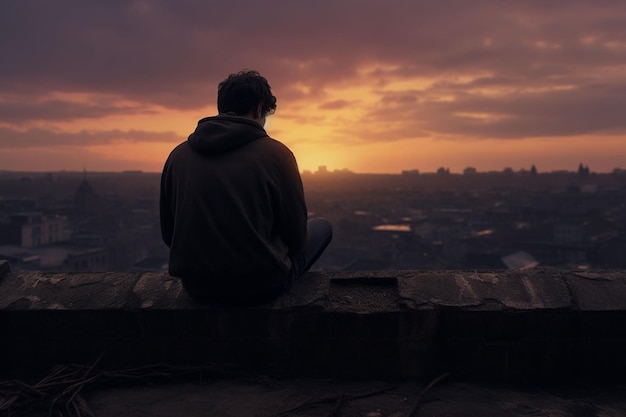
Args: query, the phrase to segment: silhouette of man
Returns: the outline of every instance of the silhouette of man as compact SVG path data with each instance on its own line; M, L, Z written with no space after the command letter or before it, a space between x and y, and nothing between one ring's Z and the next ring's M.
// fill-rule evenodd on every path
M201 119L193 133L170 153L162 172L160 194L160 215L162 238L169 248L169 273L181 278L184 289L196 300L226 303L258 304L269 301L290 288L292 280L306 272L325 250L332 237L332 228L326 220L319 218L308 220L302 183L295 158L290 150L280 142L269 137L264 129L266 118L275 112L276 100L266 79L256 71L243 71L230 75L218 85L217 99L218 115Z

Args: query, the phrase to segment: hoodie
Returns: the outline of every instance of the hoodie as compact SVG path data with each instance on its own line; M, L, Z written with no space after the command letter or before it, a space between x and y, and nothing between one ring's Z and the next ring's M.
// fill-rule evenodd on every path
M160 192L160 214L162 238L170 248L169 265L170 274L181 278L186 289L192 296L223 301L251 299L262 294L279 292L291 278L291 258L303 249L307 236L307 212L301 179L293 153L283 144L269 137L261 125L251 119L230 115L220 115L202 119L187 141L177 146L170 154L163 169Z

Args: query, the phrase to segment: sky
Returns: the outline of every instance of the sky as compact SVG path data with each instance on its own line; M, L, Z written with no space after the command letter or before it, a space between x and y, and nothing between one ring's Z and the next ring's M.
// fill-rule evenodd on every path
M538 171L576 170L581 162L595 172L610 172L617 168L626 169L626 1L620 0L404 0L320 0L305 2L290 0L241 1L137 0L3 0L0 4L0 170L39 171L105 171L138 170L158 173L172 148L186 139L201 118L216 114L216 85L230 73L254 68L268 79L279 106L266 125L267 133L292 149L301 170L317 170L319 166L362 172L436 171L441 166L460 173L468 166L481 171L530 168L534 163Z

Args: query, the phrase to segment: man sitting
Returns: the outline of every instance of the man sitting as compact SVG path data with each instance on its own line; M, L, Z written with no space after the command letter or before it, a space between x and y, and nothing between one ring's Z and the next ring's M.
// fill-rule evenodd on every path
M213 302L255 304L267 302L290 288L293 280L307 271L323 252L332 239L332 229L327 220L319 218L308 220L302 183L296 161L291 151L282 143L269 137L264 129L266 118L276 111L276 100L266 79L255 71L243 71L230 75L218 85L217 99L218 115L201 119L193 133L170 153L162 172L160 194L160 214L162 238L170 249L169 273L182 279L183 288L196 300Z

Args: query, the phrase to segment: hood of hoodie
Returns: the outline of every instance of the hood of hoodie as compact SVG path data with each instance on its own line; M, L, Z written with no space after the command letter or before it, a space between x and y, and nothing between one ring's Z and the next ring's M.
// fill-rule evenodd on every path
M203 118L199 121L196 129L188 138L188 142L191 148L195 151L202 154L213 155L226 153L245 145L255 140L268 136L263 127L258 123L253 120L229 114L221 114L221 115Z

